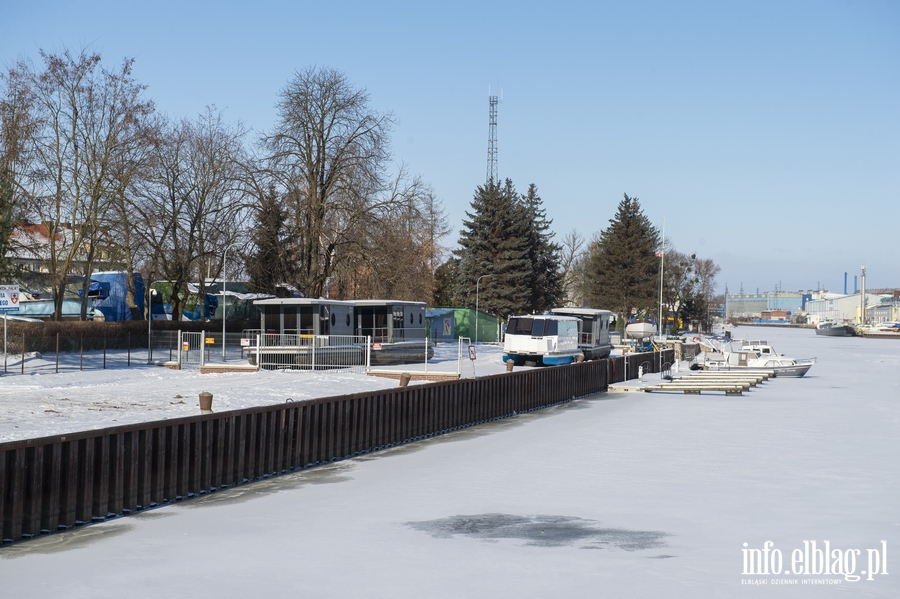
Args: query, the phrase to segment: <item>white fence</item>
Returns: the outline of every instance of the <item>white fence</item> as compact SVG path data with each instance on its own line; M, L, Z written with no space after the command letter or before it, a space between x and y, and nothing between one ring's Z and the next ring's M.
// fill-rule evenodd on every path
M208 364L239 363L255 365L259 368L270 370L347 370L363 373L367 371L370 358L371 343L369 338L361 336L318 336L299 334L262 334L256 331L245 331L241 333L228 333L223 337L221 332L204 332L162 331L153 333L151 340L151 361L177 363L182 368L199 368Z
M340 335L323 336L292 334L266 334L257 334L247 347L242 348L250 364L256 364L263 369L320 370L348 369L354 372L364 373L368 368L370 357L370 342L368 337Z

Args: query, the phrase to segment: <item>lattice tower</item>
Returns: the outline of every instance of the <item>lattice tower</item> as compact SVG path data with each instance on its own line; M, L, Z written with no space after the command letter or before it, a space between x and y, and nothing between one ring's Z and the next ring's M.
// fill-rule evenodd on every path
M499 184L498 161L497 138L497 107L499 100L499 96L489 96L489 135L488 146L487 169L487 176L486 180L489 184L492 181Z

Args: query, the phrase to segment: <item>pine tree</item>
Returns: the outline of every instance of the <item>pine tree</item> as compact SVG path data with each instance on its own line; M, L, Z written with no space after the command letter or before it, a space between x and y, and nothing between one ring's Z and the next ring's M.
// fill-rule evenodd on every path
M659 262L656 254L659 243L659 234L642 211L638 199L626 195L619 204L615 218L609 220L610 226L601 232L591 255L590 271L592 276L591 295L593 307L611 310L619 314L620 328L630 314L636 312L651 312L657 301Z
M294 244L290 243L286 231L286 223L287 214L283 203L274 190L270 190L260 198L260 204L257 211L252 235L254 251L246 257L245 268L250 280L249 288L254 292L275 294L278 286L294 280L293 271L296 263L291 257L291 248Z
M521 214L516 214L518 198L511 181L507 179L502 187L491 180L484 186L477 189L471 207L473 212L468 212L459 241L460 249L453 251L459 261L459 270L455 290L456 297L468 306L475 307L477 289L479 309L506 319L510 314L528 312L530 291L527 286L531 273L531 265L528 258L527 230Z
M527 282L529 290L529 307L531 313L543 313L558 305L562 298L562 275L560 269L560 246L552 241L554 234L550 229L553 220L548 220L536 187L532 182L525 194L521 198L519 212L524 220L528 250L527 257L531 266L531 274Z

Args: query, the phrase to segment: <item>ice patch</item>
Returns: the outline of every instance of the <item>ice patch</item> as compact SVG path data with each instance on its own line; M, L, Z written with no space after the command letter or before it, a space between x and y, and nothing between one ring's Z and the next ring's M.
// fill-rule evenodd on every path
M479 515L461 515L435 520L405 523L412 528L428 533L437 538L451 538L455 535L465 535L489 541L504 539L526 540L525 545L551 547L588 543L581 548L605 548L610 546L629 551L665 547L663 539L669 533L654 531L641 531L598 527L594 521L574 517L556 516L539 516L529 517L501 514L483 514Z

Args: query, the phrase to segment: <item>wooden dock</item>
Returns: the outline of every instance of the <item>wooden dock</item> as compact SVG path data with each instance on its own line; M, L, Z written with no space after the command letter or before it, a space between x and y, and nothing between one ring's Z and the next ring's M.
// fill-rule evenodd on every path
M639 389L645 392L682 392L686 394L700 394L704 392L723 392L728 396L742 396L743 392L750 389L774 376L774 371L733 372L709 371L693 371L688 374L673 377L658 384L643 386Z

